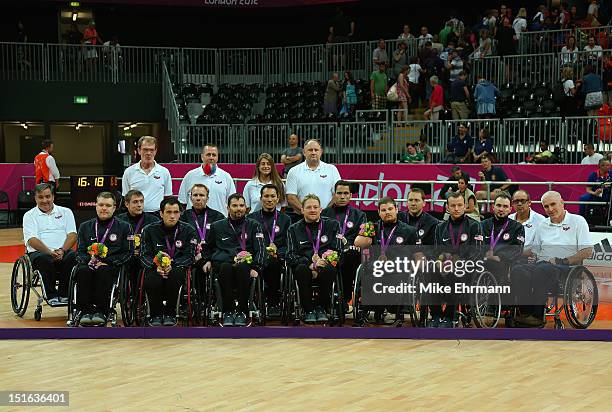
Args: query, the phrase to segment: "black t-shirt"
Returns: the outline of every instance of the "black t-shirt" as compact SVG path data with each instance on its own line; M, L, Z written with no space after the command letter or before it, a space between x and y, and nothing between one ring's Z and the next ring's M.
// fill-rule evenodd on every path
M464 102L466 99L464 88L466 84L465 81L462 80L458 78L452 82L451 83L451 99L450 97L451 102Z

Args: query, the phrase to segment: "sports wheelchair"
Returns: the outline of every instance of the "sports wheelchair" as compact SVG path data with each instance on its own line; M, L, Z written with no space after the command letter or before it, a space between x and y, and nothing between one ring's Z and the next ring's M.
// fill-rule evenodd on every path
M12 269L11 282L11 302L13 311L17 316L22 317L26 313L29 301L31 291L33 291L37 298L37 305L34 314L35 321L40 321L42 317L42 303L44 302L51 307L66 307L69 303L49 303L43 280L40 271L33 269L29 255L26 253L15 262Z
M598 306L598 293L597 284L592 273L583 265L570 266L569 271L561 275L558 282L553 291L549 292L544 319L542 326L544 328L546 317L553 317L555 330L566 328L560 316L563 311L568 322L575 329L587 329L596 317ZM477 327L486 328L495 328L503 316L506 328L519 326L514 319L517 312L517 306L502 305L502 296L496 292L476 292L471 297L468 314L460 313L460 317L465 327L472 318ZM474 285L479 286L496 286L506 284L509 279L497 279L490 271L484 271L475 278Z
M197 326L202 323L201 312L202 298L201 300L200 293L195 286L194 278L195 272L192 268L188 268L186 272L185 280L180 286L176 305L177 325L186 326ZM138 326L147 326L150 319L150 312L148 298L144 285L145 275L146 270L142 269L139 274L137 286L133 284L133 280L126 280L125 293L127 297L132 291L132 297L126 305L126 311L131 311L134 324Z
M71 273L69 287L68 317L67 326L72 327L76 327L80 326L81 317L83 316L83 312L77 308L77 301L78 285L76 275L78 265L73 268ZM117 322L117 314L116 307L120 297L120 292L121 282L124 277L125 267L121 266L119 269L111 289L110 301L105 321L103 324L93 326L96 327L105 327L109 322L112 327L118 327Z
M293 270L287 265L281 280L281 323L285 326L291 323L295 326L299 326L304 321L305 315L303 308L300 301L299 285L293 274ZM332 292L329 298L330 305L329 306L331 312L326 325L331 326L342 326L345 322L344 299L342 292L342 279L340 271L336 271L336 276L332 284ZM313 287L313 294L318 295L319 291L318 285L316 283L312 285Z
M223 305L221 287L218 279L218 275L212 268L209 272L205 274L205 293L206 298L203 310L203 316L204 326L215 326L213 325L223 326ZM266 322L266 309L264 287L264 283L261 275L251 279L249 297L248 302L247 327L255 325L260 326L264 326Z
M372 323L399 327L403 326L405 319L405 315L409 315L412 326L421 326L421 311L420 294L417 287L410 297L410 303L405 305L390 305L386 306L364 305L362 302L362 278L366 263L362 263L357 269L353 288L352 307L352 311L354 322L354 326L361 327L366 326ZM411 285L418 286L419 280L419 275L411 277ZM390 322L386 321L387 317L394 314L394 320Z

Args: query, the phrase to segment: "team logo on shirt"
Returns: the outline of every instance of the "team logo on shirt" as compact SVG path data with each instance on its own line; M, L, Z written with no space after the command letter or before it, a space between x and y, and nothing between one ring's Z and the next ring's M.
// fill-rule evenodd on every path
M469 236L465 233L461 234L460 240L463 242L467 241L468 237Z
M262 233L256 233L256 238L260 238L262 239L264 238L264 234Z
M505 233L503 236L503 240L507 240L505 241L509 240L510 236L509 233Z
M280 227L277 225L276 224L274 231L275 229L275 233L279 233L280 231Z
M321 178L324 179L329 175L320 175Z
M354 227L354 223L350 221L348 221L347 224L347 228L352 228Z
M532 228L534 226L531 224L527 223L525 226L528 228Z
M424 229L419 229L418 234L419 236L423 236L425 232Z
M113 233L114 234L110 234L109 239L111 242L115 242L117 239L117 235Z
M60 219L64 216L63 215L59 215L54 218L58 220Z
M398 244L402 244L404 241L403 237L399 236L397 237L396 238L396 243Z
M483 241L483 237L482 235L478 235L474 237L474 240L479 241ZM462 241L464 241L463 236L462 234ZM466 234L466 238L467 240L467 236Z
M183 244L181 240L176 240L175 244L177 248L181 248Z
M162 178L158 175L154 175L154 177L153 175L154 179L158 179Z
M222 181L216 181L215 179L215 183L217 184L221 184L224 182Z
M570 226L566 225L563 225L562 228L563 231L567 231L570 230Z
M325 243L326 242L328 241L328 237L326 235L322 235L324 236L321 236L321 242Z

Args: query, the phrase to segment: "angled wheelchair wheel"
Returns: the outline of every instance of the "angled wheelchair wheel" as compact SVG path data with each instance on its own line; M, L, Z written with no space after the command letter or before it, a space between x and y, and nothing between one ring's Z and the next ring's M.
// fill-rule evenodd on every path
M420 278L420 276L416 275L411 278L411 282L414 288L415 292L411 294L411 303L409 307L409 312L411 323L413 327L420 327L424 326L424 321L426 316L426 308L421 307L421 294L418 287Z
M67 308L67 312L68 317L67 322L67 326L75 327L79 326L80 314L76 307L76 298L77 290L76 275L76 271L77 265L72 269L69 281L69 299Z
M362 268L361 264L357 270L354 284L353 293L353 306L354 326L364 326L367 322L368 313L364 309L361 303L361 278L360 273Z
M26 313L29 300L32 270L29 259L24 255L17 260L13 266L11 280L11 300L12 308L15 314L21 317Z
M472 304L470 308L474 322L478 328L495 328L498 324L501 317L501 295L498 293L484 290L480 291L477 290L472 297ZM489 289L492 287L497 287L498 283L494 275L488 271L484 271L477 276L474 283L475 286Z
M149 313L148 301L147 296L144 289L144 269L140 274L140 278L138 279L137 302L136 310L134 319L136 326L146 326Z
M137 307L138 296L137 275L123 271L123 278L120 283L120 301L121 313L123 324L127 327L132 326L135 322Z
M577 329L584 329L588 328L596 317L598 306L598 293L597 284L592 273L583 266L577 266L570 271L565 282L564 289L564 309L567 319L571 326Z
M344 324L345 319L344 306L344 302L341 289L341 284L339 280L340 275L338 274L336 278L332 284L332 293L330 305L331 312L330 316L329 325L332 326L334 325L341 326Z

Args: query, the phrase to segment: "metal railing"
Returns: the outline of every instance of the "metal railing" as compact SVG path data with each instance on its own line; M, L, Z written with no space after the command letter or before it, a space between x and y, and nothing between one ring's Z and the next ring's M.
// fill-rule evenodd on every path
M175 153L180 153L188 151L186 144L186 140L185 136L181 134L184 130L180 128L180 122L179 111L174 92L171 79L165 62L162 67L162 103L164 110L165 118L167 122L172 142L175 144Z
M575 34L575 30L566 29L561 30L531 31L521 33L518 44L520 53L523 54L551 53L558 53L566 43L568 37Z
M408 142L416 143L424 135L431 148L434 162L440 162L445 158L447 145L458 132L459 121L397 121L395 116L388 115L388 119L381 121L361 121L293 124L287 123L235 125L180 125L175 133L182 138L174 140L178 162L198 161L202 145L208 141L216 142L229 157L227 162L252 163L260 153L267 152L273 155L280 155L290 134L295 133L303 139L316 138L320 140L327 157L333 163L361 163L366 164L391 163L400 161ZM547 118L479 119L461 120L468 124L468 133L477 141L481 129L488 130L493 141L494 153L500 163L516 163L525 162L527 158L539 152L539 142L549 140L551 152L558 148L561 163L581 163L583 147L587 142L593 144L596 150L604 153L612 151L612 117L577 117L567 118L551 117Z
M326 81L335 72L352 71L354 79L367 79L374 68L373 61L373 52L378 46L378 41L362 42L333 43L286 47L241 49L209 49L96 45L42 44L36 43L0 43L0 80L74 81L114 83L159 83L162 62L166 63L173 82L209 83L215 85L226 83L270 83ZM567 58L560 55L556 46L535 48L529 46L523 54L515 56L489 56L472 60L471 81L479 72L496 84L509 81L520 82L530 78L540 81L551 81L558 78L560 68ZM548 44L561 35L554 32L524 32L520 39L526 44ZM394 75L393 54L401 41L397 39L384 40L390 65L387 73ZM596 72L601 73L603 69L602 59L591 59L591 53L580 51L577 63L596 62ZM600 38L608 39L610 34L605 27L596 30L580 29L580 35L584 37L593 32ZM407 62L418 53L417 39L408 40ZM612 42L605 40L603 55L611 54Z

